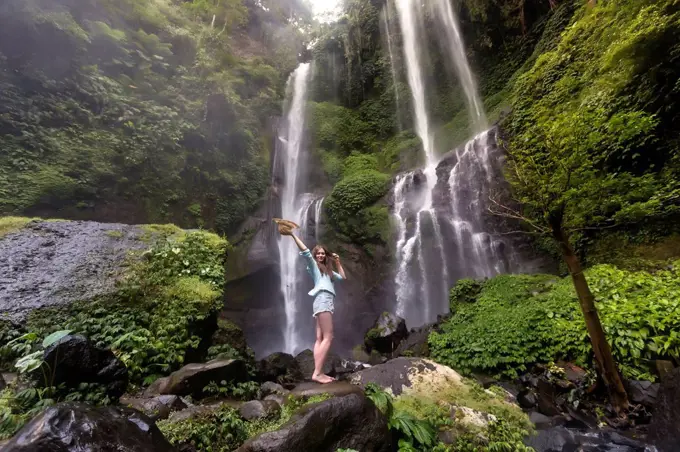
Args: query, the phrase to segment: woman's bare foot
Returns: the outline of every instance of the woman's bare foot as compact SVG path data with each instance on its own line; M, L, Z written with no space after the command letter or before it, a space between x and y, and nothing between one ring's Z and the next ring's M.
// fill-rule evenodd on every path
M321 384L326 384L335 381L335 379L325 374L316 374L312 376L312 380L317 382Z

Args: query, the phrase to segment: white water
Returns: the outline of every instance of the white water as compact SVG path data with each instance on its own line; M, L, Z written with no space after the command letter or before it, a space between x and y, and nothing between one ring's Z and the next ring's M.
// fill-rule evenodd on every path
M386 36L386 41L388 46L388 50L390 61L392 79L396 108L396 116L399 130L402 130L401 109L401 102L398 84L398 80L393 41L392 36L393 33L390 24L390 17L392 17L391 10L391 2L388 1L381 13L383 24L383 31Z
M303 144L305 125L305 110L310 69L310 64L306 63L299 66L291 76L288 82L288 88L291 92L291 100L286 117L286 126L287 132L283 144L283 154L281 158L283 174L283 181L279 193L281 201L281 214L282 218L297 222L301 221L305 211L309 209L309 201L300 196L300 176L304 173ZM301 262L296 245L290 237L280 237L278 241L281 288L285 305L285 314L284 339L283 350L288 353L293 353L299 349L301 340L298 325L298 307L300 303Z
M427 56L426 31L423 26L424 8L421 0L395 0L403 41L404 60L412 99L415 132L422 140L425 164L421 170L399 175L395 181L393 215L397 230L396 257L396 314L407 319L407 325L415 326L434 321L437 315L448 311L448 290L455 280L464 277L489 277L508 270L502 243L484 230L484 213L490 185L498 172L497 147L489 139L485 114L466 55L457 19L448 0L431 0L431 10L436 18L434 30L428 30L439 42L444 57L463 88L470 117L472 130L480 134L441 164L453 166L448 171L446 165L437 177L437 169L440 164L432 133L433 128L427 105L427 84L425 76Z

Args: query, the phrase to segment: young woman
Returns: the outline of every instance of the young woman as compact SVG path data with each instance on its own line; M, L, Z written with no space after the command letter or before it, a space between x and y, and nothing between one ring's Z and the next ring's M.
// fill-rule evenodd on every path
M313 308L313 315L316 320L316 340L313 351L315 363L315 368L311 380L324 384L334 381L335 379L323 373L323 367L333 340L333 330L332 315L334 311L334 300L335 296L334 281L346 280L346 276L338 255L334 253L330 256L325 248L319 245L315 246L311 253L303 242L291 231L288 231L300 250L300 255L307 259L307 270L313 278L314 287L308 294L314 297ZM338 273L333 270L333 263L337 266Z

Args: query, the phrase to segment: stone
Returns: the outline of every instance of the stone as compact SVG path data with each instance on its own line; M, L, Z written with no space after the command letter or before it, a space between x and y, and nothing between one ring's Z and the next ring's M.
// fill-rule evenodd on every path
M497 421L497 417L491 414L485 413L466 407L451 406L451 418L455 424L459 424L467 429L487 429L490 423Z
M368 367L362 363L357 361L353 361L342 359L338 365L334 369L335 378L339 380L344 380L348 379L350 375L364 369Z
M553 416L561 414L555 400L555 390L551 383L543 378L539 378L537 386L537 401L539 412L547 416Z
M370 400L363 395L351 394L307 406L299 412L286 424L276 431L263 433L243 444L236 452L298 452L303 451L334 452L341 448L352 449L364 452L387 452L391 450L391 436L386 419Z
M614 431L598 430L589 430L585 431L577 430L570 430L562 426L554 427L538 431L536 435L525 438L525 444L533 448L537 452L561 452L572 451L595 452L645 452L649 450L643 443L624 437Z
M461 375L447 367L423 358L413 358L399 357L382 364L360 371L350 377L350 382L362 387L371 382L376 384L396 396L405 393L420 393L431 395L440 388L446 388L452 385L463 386Z
M538 412L532 411L529 416L530 421L535 425L538 430L549 428L553 426L552 419Z
M133 398L123 397L119 400L121 404L137 410L148 416L154 421L168 418L172 412L182 410L187 408L187 404L179 397L175 395L162 395L151 398Z
M50 380L49 384L55 386L63 384L68 388L77 388L80 383L97 383L105 386L107 395L113 400L117 401L127 388L128 382L128 372L126 366L109 350L96 347L90 340L81 335L67 335L46 348L43 353L44 369L37 369L32 376L41 384L46 384L44 375L48 375Z
M168 452L176 450L164 437L153 421L141 412L129 408L95 407L80 403L69 403L56 404L47 408L25 425L3 448L3 452L31 452L40 451L69 452L73 451Z
M264 398L264 400L269 400L274 401L279 404L279 406L283 407L285 405L286 401L290 395L271 394Z
M254 400L242 404L239 409L239 413L242 418L249 421L277 416L281 410L281 406L276 401L270 400Z
M7 386L7 384L2 374L0 374L0 391L4 390Z
M365 334L365 346L368 351L376 350L382 354L393 354L399 345L408 335L405 319L388 312L383 312L376 320L372 328Z
M294 383L303 380L303 374L297 361L292 355L280 352L276 352L259 361L258 364L258 376L260 381L270 381L285 384Z
M262 398L264 398L269 395L273 394L286 395L291 392L286 389L280 385L271 381L265 381L261 386L260 390Z
M422 327L412 329L408 335L397 347L394 354L396 356L419 357L429 357L429 348L428 339L430 334L433 329L433 325L427 325Z
M307 349L298 354L295 358L304 379L311 379L315 366L313 353L311 350ZM333 377L336 377L336 368L340 366L342 361L338 355L331 353L329 353L322 369L323 373Z
M529 409L533 408L537 405L538 401L536 395L533 391L529 390L524 390L518 395L517 400L520 406L525 409Z
M660 452L671 452L680 450L680 368L675 368L661 383L658 392L656 403L648 433L648 437L651 442L656 445Z
M359 394L363 394L362 388L358 386L345 381L335 381L327 384L321 384L314 382L304 382L296 386L291 392L292 395L299 397L311 397L316 395L327 394L335 397L339 397L354 393Z
M155 391L162 395L168 394L181 395L190 395L195 398L200 398L204 397L203 388L212 382L219 384L222 381L238 383L248 381L248 374L246 366L244 362L240 360L213 360L206 363L195 363L189 364L174 372L159 383L155 383L146 390L145 394Z
M643 405L651 408L655 406L660 385L658 383L654 383L647 381L636 381L632 380L627 382L627 392L630 400L634 403Z
M587 377L587 372L582 368L572 363L564 362L558 362L557 365L565 370L565 379L571 383L576 386L581 386L585 381Z
M383 364L388 361L388 360L389 359L382 355L376 350L372 350L369 357L368 364L372 366L376 365Z

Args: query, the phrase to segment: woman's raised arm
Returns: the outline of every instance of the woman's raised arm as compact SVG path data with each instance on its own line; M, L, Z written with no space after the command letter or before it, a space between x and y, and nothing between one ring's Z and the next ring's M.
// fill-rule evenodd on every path
M308 248L295 234L291 232L291 236L297 245L300 250L300 251L304 251L308 249Z

